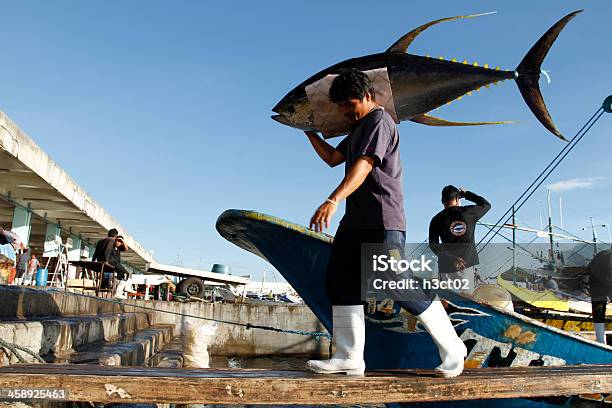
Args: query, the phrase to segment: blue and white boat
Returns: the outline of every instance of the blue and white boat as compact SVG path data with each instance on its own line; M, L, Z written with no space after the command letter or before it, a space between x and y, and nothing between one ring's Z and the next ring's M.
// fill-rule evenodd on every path
M458 333L468 348L466 367L556 366L586 364L612 364L612 347L601 344L555 328L538 321L516 313L481 304L451 292L443 292L442 297L447 303L447 311ZM227 210L217 220L216 228L223 237L240 247L265 259L277 269L297 292L330 333L332 320L331 306L324 292L324 276L333 240L332 236L315 232L305 227L278 218L253 211ZM366 305L366 343L365 356L367 369L432 368L440 364L437 349L429 335L420 326L415 317L397 307L382 302ZM439 406L471 406L521 407L568 406L573 397L562 397L551 400L524 400L520 399L447 402ZM434 406L429 402L422 406Z

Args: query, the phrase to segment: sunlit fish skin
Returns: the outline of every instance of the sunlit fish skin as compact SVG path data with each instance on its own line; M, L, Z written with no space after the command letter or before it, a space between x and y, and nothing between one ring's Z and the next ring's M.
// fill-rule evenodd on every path
M399 39L385 52L346 60L320 71L293 89L271 110L278 114L271 117L275 120L289 126L305 130L320 131L315 124L314 115L305 88L328 75L337 74L343 69L354 68L363 71L386 68L388 73L396 113L399 121L408 120L432 126L461 126L508 123L506 122L453 122L427 115L430 111L459 98L484 86L510 79L515 80L525 101L533 113L546 129L561 139L566 140L553 123L542 97L538 83L541 72L541 65L550 48L565 25L582 10L578 10L569 14L561 19L547 31L532 47L514 71L503 70L468 63L421 56L406 53L408 47L417 36L427 28L440 22L463 18L475 17L480 15L450 17L430 22L408 33Z

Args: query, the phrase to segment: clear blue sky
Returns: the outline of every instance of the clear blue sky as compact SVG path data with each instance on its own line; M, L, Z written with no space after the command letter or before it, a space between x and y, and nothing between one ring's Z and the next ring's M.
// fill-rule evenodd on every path
M289 90L310 75L342 59L383 51L405 32L436 18L497 10L495 15L439 25L423 33L411 47L411 53L465 59L513 70L531 45L557 20L575 9L587 9L565 28L543 64L553 78L550 86L541 80L542 91L554 121L562 132L571 137L610 92L612 2L571 1L510 2L492 1L287 2L120 1L2 1L0 107L129 230L159 261L208 268L215 262L230 264L236 274L252 273L258 278L263 270L273 270L265 262L223 240L213 227L217 216L227 208L253 209L305 224L313 212L341 180L343 169L329 169L315 157L302 133L270 120L270 108ZM439 190L448 183L464 186L487 197L494 205L486 220L494 222L563 145L533 118L512 80L437 110L434 114L451 120L514 120L519 123L507 126L439 129L406 122L400 125L409 242L424 240L430 217L440 209ZM564 227L585 237L589 234L580 230L593 215L598 223L612 223L610 186L612 117L605 116L553 175L550 182L560 182L564 207ZM546 195L543 189L518 215L522 222L539 225L538 212ZM117 166L122 172L108 171Z

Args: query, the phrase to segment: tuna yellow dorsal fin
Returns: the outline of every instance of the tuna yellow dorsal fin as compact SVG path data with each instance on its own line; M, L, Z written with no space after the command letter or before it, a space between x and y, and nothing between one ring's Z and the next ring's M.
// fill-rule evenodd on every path
M488 64L484 64L484 66L483 67L487 69L489 68L489 65Z
M467 65L468 63L468 62L466 59L462 61L462 64Z
M457 59L456 58L452 58L451 62L456 63L457 61Z
M444 18L432 21L421 26L409 32L400 38L392 45L385 52L391 53L395 52L400 53L406 52L409 46L419 34L428 28L434 25L442 22L455 20L457 19L472 18L497 13L495 12L490 12L486 13L483 13L471 15L466 15Z
M478 63L475 61L472 65L476 67L479 67Z

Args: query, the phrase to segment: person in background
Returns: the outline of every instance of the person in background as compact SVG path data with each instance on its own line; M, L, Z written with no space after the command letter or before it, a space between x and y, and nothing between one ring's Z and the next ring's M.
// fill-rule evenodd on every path
M605 323L607 304L612 297L612 248L598 252L586 268L589 276L589 281L592 309L592 314L594 322L597 341L606 345Z
M127 298L127 293L134 293L133 289L127 284L127 280L131 277L131 274L121 262L121 253L127 251L128 247L124 240L123 236L117 235L114 242L114 246L109 258L109 263L115 267L115 272L116 280L113 280L113 285L116 298Z
M23 245L21 240L19 236L14 232L5 230L0 227L0 255L3 255L11 261L13 265L10 270L9 276L5 277L8 284L12 284L15 276L16 270L14 266L17 262L17 250L22 249Z
M544 281L544 288L553 291L558 291L559 289L558 283L549 275Z
M442 189L441 199L444 209L432 218L429 228L429 246L438 258L438 265L441 280L459 280L468 285L460 293L469 295L474 291L476 267L479 263L474 237L476 222L486 214L491 207L490 203L484 198L470 191L465 191L449 184ZM461 206L462 197L475 203L475 205Z
M92 257L92 261L99 262L110 263L110 258L115 246L115 239L118 234L118 229L112 228L107 232L107 237L102 239L97 242L94 253ZM103 277L102 288L108 288L112 287L113 278L112 273L105 273Z
M7 231L0 227L0 254L4 255L15 263L17 262L17 255L16 251L22 247L21 240L17 234L11 231Z
M109 257L108 262L115 267L115 274L118 280L126 280L130 274L128 270L122 265L121 260L121 253L127 251L128 247L124 240L123 236L119 235L114 239L114 245Z
M0 227L0 284L9 284L11 281L11 275L14 269L16 258L15 247L13 246L13 242L16 238L17 235Z
M37 258L35 254L32 254L27 266L27 270L26 275L24 278L23 284L26 285L31 285L33 280L35 278L37 271L40 266L39 260Z
M20 254L17 257L16 275L15 282L16 285L21 285L27 273L27 269L30 258L30 250L26 248L22 250Z
M115 244L114 243L116 238L118 234L118 229L112 228L107 232L107 237L100 240L96 243L96 247L94 253L92 257L92 261L99 262L104 262L108 263Z

